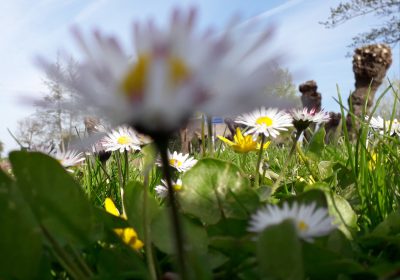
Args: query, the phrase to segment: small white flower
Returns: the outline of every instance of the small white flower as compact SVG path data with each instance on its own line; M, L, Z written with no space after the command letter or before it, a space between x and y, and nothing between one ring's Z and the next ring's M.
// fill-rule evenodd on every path
M161 179L162 185L157 185L154 189L157 195L160 199L164 199L168 194L168 190L167 183L166 181L162 179L162 181ZM182 188L182 181L183 180L179 179L175 182L172 182L174 191L180 191Z
M326 208L316 208L316 204L314 202L308 205L299 205L296 201L290 206L286 201L282 207L275 205L268 205L258 211L252 215L248 230L252 232L261 232L265 229L270 226L279 224L286 220L290 220L293 222L299 237L307 241L313 241L313 238L326 235L336 228L336 226L332 224L333 220L329 215Z
M114 130L105 137L103 139L101 142L106 151L115 151L119 150L121 152L133 150L133 151L140 150L140 145L141 143L134 130L129 127L123 126Z
M59 161L61 165L65 167L69 167L77 165L83 161L85 160L84 154L75 150L68 150L66 151L57 151L56 153L50 154L52 156Z
M386 120L379 116L377 117L371 117L370 122L370 127L375 130L379 132L381 134L388 134L392 136L392 135L396 134L400 136L400 123L397 119L393 119L392 123L391 120ZM367 116L365 117L367 122L369 121L369 117ZM390 132L389 130L390 127Z
M276 136L280 134L280 131L287 131L287 128L292 126L292 119L290 115L286 113L275 108L271 108L267 109L265 107L261 107L261 108L249 113L241 115L237 118L235 122L247 125L250 129L244 134L252 134L256 137L261 134L263 134L267 137L275 138Z
M326 122L328 122L330 118L328 113L323 111L324 110L318 111L314 108L310 110L306 108L302 109L295 109L291 111L291 115L293 119L293 124L295 128L301 131L307 128L311 123L320 124Z
M172 155L171 153L168 149L168 153L169 165L174 168L179 172L185 172L187 171L194 166L197 162L197 160L192 157L188 154L179 153L179 155L175 150ZM156 162L158 166L161 166L161 162L160 160Z

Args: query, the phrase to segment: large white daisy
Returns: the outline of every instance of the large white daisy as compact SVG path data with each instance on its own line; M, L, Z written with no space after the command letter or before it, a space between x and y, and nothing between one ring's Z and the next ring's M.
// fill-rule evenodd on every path
M265 51L265 45L271 38L271 28L260 28L252 23L241 24L237 21L233 21L224 30L199 32L194 26L196 21L196 10L174 10L169 26L160 27L152 21L148 23L135 23L133 33L134 50L124 51L116 37L104 35L97 31L90 38L86 38L78 31L73 32L83 54L83 63L76 65L76 76L72 79L44 59L39 59L39 63L49 76L78 94L77 102L62 104L67 108L89 112L93 111L99 116L106 118L115 125L127 123L148 134L177 130L195 112L200 111L212 115L240 113L255 107L262 100L273 106L283 103L282 99L275 95L265 96L264 89L275 84L277 80L276 64L278 55ZM132 52L136 54L131 60Z
M293 124L295 128L301 131L307 128L311 123L320 124L329 121L330 117L329 118L329 113L325 112L322 110L318 111L314 108L310 110L306 108L302 109L295 109L291 111L291 115L293 120Z
M330 217L326 208L317 208L315 202L308 205L301 204L300 206L296 201L290 206L286 201L282 207L275 205L268 205L254 213L251 218L248 230L252 232L261 232L265 229L270 226L279 224L286 220L290 220L293 222L299 237L307 241L311 241L316 237L327 235L336 227L333 223L333 219Z
M112 131L100 141L102 145L106 151L115 151L119 150L121 152L133 150L133 151L140 150L140 146L141 142L132 128L126 126L122 126Z
M261 107L261 108L249 113L241 115L234 122L244 124L250 128L245 134L253 134L255 138L259 135L263 134L267 137L275 138L276 136L280 134L280 131L287 131L287 128L292 126L292 119L290 115L286 113L275 108L271 108L267 109L265 107Z

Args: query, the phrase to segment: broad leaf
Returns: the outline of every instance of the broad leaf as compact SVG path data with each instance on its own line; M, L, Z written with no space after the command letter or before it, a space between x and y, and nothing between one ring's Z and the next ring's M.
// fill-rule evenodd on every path
M179 199L183 211L199 218L206 224L215 224L223 217L230 218L247 219L249 215L257 208L259 201L257 194L251 189L248 179L241 175L240 169L236 166L227 162L215 159L204 159L199 161L196 165L183 176L183 185L184 189L180 192Z
M38 273L42 257L42 240L41 231L30 210L13 181L4 174L0 168L0 219L1 223L0 238L0 279L31 279Z
M175 240L172 229L171 222L169 210L168 208L160 212L155 218L151 226L151 233L152 239L155 245L162 251L168 254L171 254L175 253ZM185 237L186 241L186 249L189 251L194 250L199 253L206 253L208 244L208 239L207 234L205 230L202 226L195 223L186 217L181 214L180 219L183 226L183 233Z
M320 158L325 147L325 143L324 141L326 133L324 127L322 127L316 132L315 132L310 141L307 151L307 155L315 160L317 160Z
M262 277L276 279L303 279L304 275L302 255L302 246L297 234L296 230L292 222L288 220L280 224L268 227L258 236L257 251L257 257L259 265L259 269Z
M16 152L11 152L10 158L17 181L18 186L38 221L48 232L52 237L57 239L60 243L66 242L72 244L83 246L99 240L103 229L96 214L95 216L96 211L87 199L82 189L57 161L50 157L40 153Z

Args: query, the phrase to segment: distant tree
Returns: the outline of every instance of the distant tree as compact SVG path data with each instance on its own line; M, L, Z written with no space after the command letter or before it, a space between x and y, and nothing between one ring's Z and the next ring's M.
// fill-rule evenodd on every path
M36 114L32 114L32 115L21 120L17 121L17 130L15 135L18 141L26 148L30 148L35 145L38 145L44 142L46 138L44 129L43 125L39 119Z
M272 88L267 88L267 92L272 92L277 95L288 99L293 100L296 105L300 105L301 104L299 96L297 96L296 86L293 82L293 78L290 72L287 68L283 68L279 66L276 66L277 76L277 81Z
M329 28L333 28L357 17L363 16L368 14L372 14L377 17L385 18L386 20L384 23L378 26L374 26L369 32L359 33L357 36L353 37L353 43L348 46L352 48L357 47L361 45L373 43L385 43L393 46L400 41L400 0L351 0L340 4L336 7L331 9L331 14L326 22L319 22Z
M4 150L4 146L2 142L0 140L0 157L1 159L1 155Z
M75 94L62 86L60 82L50 77L45 77L44 82L48 90L43 98L44 102L51 104L51 107L38 107L35 113L19 122L17 128L16 137L20 142L28 147L35 145L53 143L63 149L66 147L71 139L77 136L76 131L83 131L84 122L82 118L84 117L63 108L62 103L66 101L70 101L75 98ZM70 80L75 78L76 63L72 58L65 63L61 63L58 57L53 66L65 74Z

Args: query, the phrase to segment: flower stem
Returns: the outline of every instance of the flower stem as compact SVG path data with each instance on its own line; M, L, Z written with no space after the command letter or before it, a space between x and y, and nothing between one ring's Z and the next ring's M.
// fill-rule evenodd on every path
M201 123L201 138L202 152L202 156L204 157L206 152L205 145L205 119L204 114L202 114Z
M126 215L126 213L124 203L124 183L125 185L124 178L125 177L123 174L121 161L121 157L117 152L117 161L119 177L120 198L121 201L122 213L125 217Z
M157 275L155 267L152 247L151 243L151 231L149 218L148 199L149 176L149 171L151 170L148 170L144 176L143 202L143 218L145 249L146 254L146 258L150 275L151 279L153 280L157 280Z
M172 183L171 172L169 164L168 154L167 149L168 140L166 137L163 139L155 139L156 144L159 150L161 156L163 173L168 187L168 198L170 206L170 212L173 232L175 239L175 248L177 256L178 262L178 268L180 272L182 280L186 280L187 276L185 256L184 247L185 242L183 232L182 225L179 216L177 202L174 191Z
M211 156L212 157L214 153L213 136L212 122L212 118L211 116L207 116L207 127L208 133L207 131L208 137L208 148L209 156Z
M294 140L290 151L287 159L285 163L277 180L272 187L271 194L271 195L278 189L279 185L282 180L284 175L285 175L286 171L287 168L293 155L297 145L297 143L302 133L302 131L297 131L296 136Z
M265 140L265 136L263 133L262 135L260 148L256 165L255 176L255 180L254 187L257 188L259 187L259 171L262 159L263 153L263 148Z

